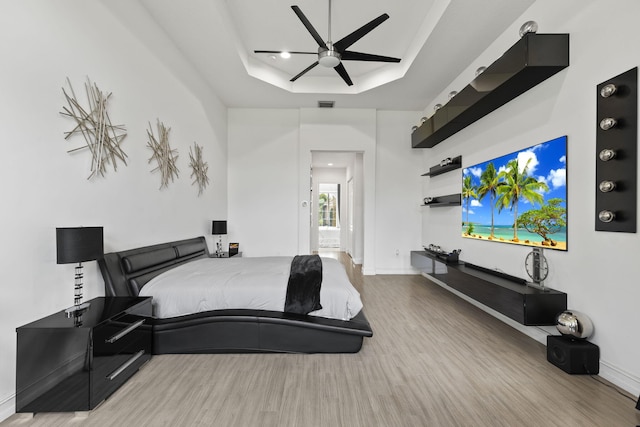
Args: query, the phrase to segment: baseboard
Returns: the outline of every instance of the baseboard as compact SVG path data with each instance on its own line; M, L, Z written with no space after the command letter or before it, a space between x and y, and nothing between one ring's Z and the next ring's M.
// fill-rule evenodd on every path
M461 298L528 336L546 346L546 337L551 334L558 334L556 328L551 326L547 327L539 326L525 326L482 304L462 293L454 289L437 279L425 273L420 274L434 283L446 289ZM600 369L599 376L615 385L621 389L626 391L635 396L640 396L640 379L636 378L632 375L607 363L606 361L600 360Z
M15 412L15 393L0 401L0 422L12 416Z
M363 267L362 270L362 274L366 276L367 275L376 275L376 271L374 269L370 269Z
M600 360L600 369L599 376L615 385L621 389L626 391L636 398L640 395L640 379L612 365L605 361Z

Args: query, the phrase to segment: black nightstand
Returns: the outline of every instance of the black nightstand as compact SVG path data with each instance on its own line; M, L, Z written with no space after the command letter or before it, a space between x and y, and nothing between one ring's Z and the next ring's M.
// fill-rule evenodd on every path
M89 301L90 306L78 316L67 317L65 310L17 328L16 412L56 412L89 411L113 393L147 361L151 358L152 344L152 328L148 321L152 315L151 297L101 297Z

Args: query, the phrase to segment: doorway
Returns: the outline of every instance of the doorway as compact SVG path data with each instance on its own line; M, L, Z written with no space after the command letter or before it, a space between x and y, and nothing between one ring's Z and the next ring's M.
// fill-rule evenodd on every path
M356 264L362 264L363 254L363 166L363 153L355 151L312 151L310 204L309 235L311 251L334 252L346 252Z
M318 245L319 249L328 248L341 248L341 231L340 208L341 204L340 187L340 183L321 183L318 184L318 193L316 202L318 222Z

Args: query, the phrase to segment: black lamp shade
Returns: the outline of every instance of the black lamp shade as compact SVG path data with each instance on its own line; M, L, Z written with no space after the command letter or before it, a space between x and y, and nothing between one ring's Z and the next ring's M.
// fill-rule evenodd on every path
M81 262L95 260L103 257L104 252L103 245L103 227L77 227L73 228L56 228L57 264L63 264Z
M213 222L212 220L212 235L226 235L227 233L227 222L226 220L218 221L214 220Z

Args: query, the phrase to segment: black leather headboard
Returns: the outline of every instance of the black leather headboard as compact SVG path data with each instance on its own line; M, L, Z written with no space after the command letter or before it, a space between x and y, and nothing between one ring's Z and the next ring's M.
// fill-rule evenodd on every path
M201 237L155 245L105 254L104 258L98 261L104 281L106 296L137 296L140 290L149 280L163 272L189 261L209 256L205 238Z

